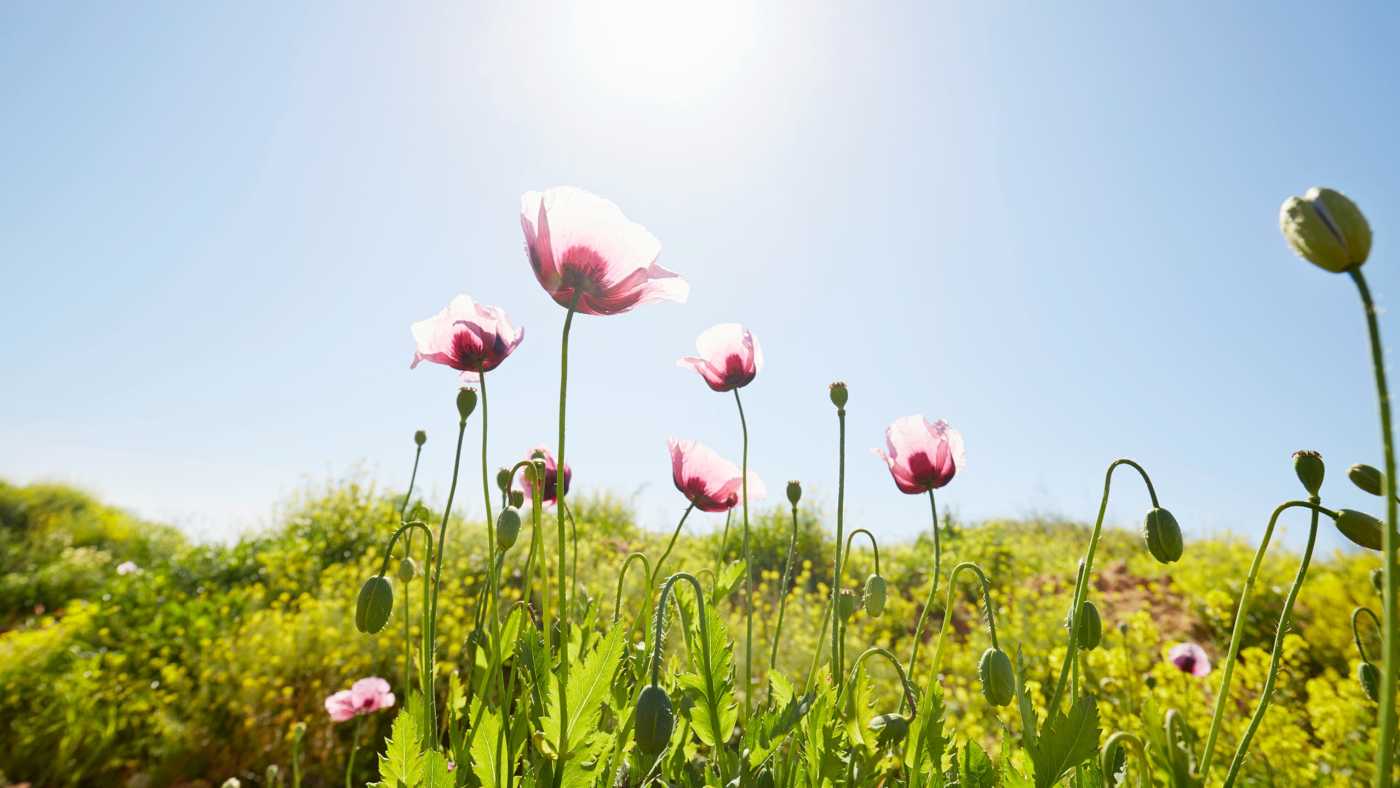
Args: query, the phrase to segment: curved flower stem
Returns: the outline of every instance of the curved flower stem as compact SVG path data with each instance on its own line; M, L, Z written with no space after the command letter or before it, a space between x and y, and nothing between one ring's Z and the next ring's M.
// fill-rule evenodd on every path
M1105 474L1104 489L1096 521L1080 571L1070 609L1067 651L1056 686L1045 714L1052 715L1058 711L1071 668L1075 663L1078 653L1078 639L1076 635L1089 580L1092 570L1093 560L1100 537L1108 503L1113 472L1120 466L1126 465L1137 471L1145 483L1153 507L1158 508L1158 501L1154 486L1145 470L1137 462L1121 457L1110 464Z
M741 474L743 517L743 544L745 571L746 628L745 647L744 692L744 720L748 720L752 715L752 653L754 596L753 591L753 569L750 539L748 479L748 430L739 389L733 390L740 419L743 439Z
M862 666L865 660L873 656L882 656L895 668L901 683L902 696L908 704L912 714L917 714L917 709L914 690L902 665L894 654L882 647L870 647L861 653L853 662L849 679L844 688L842 693L837 696L835 707L839 709L847 691L856 684Z
M671 553L686 520L696 506L692 501L687 507L679 521L664 551L654 566L648 569L648 588L650 592L660 574L665 561Z
M1384 457L1384 495L1386 499L1386 528L1383 535L1383 667L1381 673L1379 722L1380 734L1376 757L1376 785L1391 786L1397 721L1396 708L1397 674L1400 669L1400 568L1397 564L1397 551L1400 547L1400 535L1397 531L1396 466L1390 402L1384 362L1384 356L1375 307L1369 288L1359 267L1350 272L1363 304L1369 336L1372 361L1378 396Z
M795 555L795 545L798 533L798 505L794 503L791 507L792 526L779 593L779 604L774 634L771 646L769 669L770 675L776 668L776 658L781 635L785 610L785 605L789 587L792 581L792 572ZM821 637L818 641L818 652L820 649Z
M916 676L917 656L920 648L925 622L936 596L940 579L941 549L937 510L934 492L931 488L928 493L931 508L934 557L933 573L929 593L922 611L916 625L907 671L911 677Z
M1224 782L1227 787L1234 784L1252 739L1267 711L1271 698L1282 658L1283 642L1290 623L1293 606L1306 577L1315 545L1320 514L1319 508L1312 508L1308 540L1294 581L1287 596L1280 616L1272 651L1270 665L1255 712L1236 749ZM1315 494L1308 499L1315 507L1320 501Z
M565 474L566 414L569 334L580 294L576 290L567 312L562 331L558 433L556 501L557 516L558 598L560 632L559 655L559 710L561 747L566 747L568 742L568 728L567 689L569 669L567 646L570 632L566 570L567 564L567 552L564 505L566 494ZM562 778L563 763L567 758L567 752L560 752L560 766L555 772L554 784L558 786ZM549 623L546 619L545 626L548 632Z
M615 626L619 620L621 609L621 599L624 583L629 569L634 560L641 560L648 580L649 588L652 575L652 566L643 552L635 551L627 555L621 568L618 578L612 622ZM649 599L645 609L650 610ZM650 592L648 587L648 595Z
M409 693L411 685L412 644L410 619L411 597L405 592L403 608L404 650L404 677L403 690L406 697ZM417 445L415 451L415 457L409 483L400 512L400 523L404 520L416 481L416 475L421 457L422 445ZM411 535L405 541L404 556L406 560L411 557ZM431 544L431 532L428 538Z
M848 558L851 551L851 545L854 538L858 535L865 535L872 546L872 551L874 556L875 574L879 575L880 571L879 548L874 536L871 532L863 528L859 528L851 531L847 536L844 553ZM844 568L849 570L849 560Z
M451 482L437 537L437 554L430 605L427 620L428 626L426 663L427 667L423 688L430 727L425 733L425 740L436 744L437 734L437 722L435 704L435 668L436 624L443 558L445 551L445 534L459 477L462 445L466 426L466 418L461 418L459 424Z
M1123 731L1117 731L1108 737L1101 750L1101 768L1106 781L1113 779L1113 757L1116 747L1122 746L1131 751L1137 756L1140 762L1140 767L1138 775L1138 786L1145 786L1150 785L1148 776L1151 770L1151 763L1147 756L1142 740L1136 735Z
M733 512L732 508L726 511L725 523L720 544L719 551L716 557L714 573L717 577L723 563L726 553L727 543L727 539L730 529Z
M1238 603L1228 652L1224 661L1221 682L1217 693L1210 727L1208 731L1200 765L1200 775L1203 780L1208 776L1224 710L1229 694L1229 688L1241 642L1250 599L1250 595L1279 517L1284 512L1293 508L1305 508L1335 517L1334 512L1309 501L1293 500L1279 505L1272 514L1250 567Z
M655 613L654 630L656 634L651 654L650 684L659 687L660 658L664 643L663 618L666 605L674 585L679 580L686 580L691 586L696 596L702 658L702 670L706 691L705 700L713 731L718 735L722 728L718 709L713 700L718 697L714 681L705 601L702 586L693 574L678 572L667 579L661 590Z
M841 626L837 601L842 575L842 545L844 522L845 443L845 422L846 412L844 407L837 407L839 428L838 463L838 490L836 544L830 602L829 606L832 635L832 675L839 695L842 686L843 670L843 660L840 651L842 639Z
M1382 626L1381 622L1374 612L1369 608L1362 606L1355 609L1351 617L1351 625L1355 644L1362 662L1369 663L1371 662L1366 652L1359 632L1358 621L1359 617L1363 614L1367 615L1372 621L1378 632L1382 632Z

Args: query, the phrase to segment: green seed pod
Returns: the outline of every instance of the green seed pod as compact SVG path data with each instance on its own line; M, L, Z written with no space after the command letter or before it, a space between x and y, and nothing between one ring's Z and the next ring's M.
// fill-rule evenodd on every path
M1314 187L1308 190L1303 197L1290 197L1283 203L1280 214L1280 228L1289 244L1298 255L1326 270L1336 273L1351 271L1365 263L1371 250L1372 234L1365 217L1354 203L1341 193L1331 189Z
M1143 536L1148 551L1159 563L1168 564L1181 559L1184 547L1180 527L1172 514L1163 508L1158 507L1151 510L1146 516L1143 529Z
M400 561L397 574L400 581L406 585L418 575L416 563L411 557L406 557Z
M1102 621L1096 606L1091 601L1085 600L1081 608L1077 630L1077 640L1080 648L1087 650L1094 650L1100 645L1102 636Z
M1384 573L1382 568L1373 569L1370 575L1371 582L1377 593L1383 593L1384 585Z
M787 483L786 490L786 496L792 506L797 506L801 498L802 492L800 483L796 480L792 480Z
M984 652L979 662L979 677L985 699L994 706L1005 706L1011 703L1015 693L1015 677L1011 661L1008 655L999 648L991 647Z
M478 396L476 391L472 388L462 387L457 394L456 403L461 421L465 422L474 410L476 406Z
M427 439L426 432L422 430L416 430L414 436L414 441L416 445L420 447L424 445Z
M848 390L845 383L838 381L829 385L829 397L831 401L839 410L844 408L848 401Z
M388 578L381 575L375 575L365 582L360 591L357 601L355 621L356 627L360 632L373 634L383 629L389 618L393 607L393 597L392 586Z
M860 596L853 591L846 589L842 589L839 594L837 600L837 606L838 614L842 621L848 621L860 607L861 603Z
M903 741L907 735L910 725L909 719L898 713L888 713L873 717L868 724L869 729L877 734L877 745L881 747L891 746Z
M1320 454L1314 451L1302 450L1293 454L1295 472L1299 480L1311 497L1317 495L1323 482L1325 474L1325 467Z
M872 617L880 617L885 609L887 590L887 584L883 577L877 574L872 574L866 579L862 601L866 613Z
M1381 677L1379 671L1375 665L1369 662L1363 662L1358 666L1357 677L1367 697L1374 702L1379 701Z
M501 551L505 551L515 544L521 528L521 519L517 510L513 508L507 508L502 510L497 519L496 526L496 538L498 547Z
M1363 491L1375 496L1384 496L1383 476L1377 468L1364 464L1355 464L1348 471L1348 476L1355 486Z
M671 701L663 688L653 684L645 687L639 696L635 717L636 722L635 739L638 748L644 753L651 755L659 754L668 744L674 728L675 716Z
M523 505L524 501L524 495L523 491L517 490L512 490L509 494L509 502L511 506L517 509Z
M1355 510L1343 509L1338 511L1335 523L1338 530L1351 541L1359 546L1380 551L1383 545L1383 526L1378 520L1370 515Z
M512 476L511 470L507 468L499 468L496 477L497 488L503 492L507 492L511 486Z

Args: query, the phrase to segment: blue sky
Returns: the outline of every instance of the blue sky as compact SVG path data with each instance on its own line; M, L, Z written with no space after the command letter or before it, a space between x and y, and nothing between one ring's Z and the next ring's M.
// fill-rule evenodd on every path
M1274 504L1299 493L1288 455L1315 447L1331 462L1325 501L1375 507L1344 480L1350 462L1380 460L1374 393L1361 313L1351 283L1295 259L1276 229L1279 202L1318 183L1351 193L1377 229L1369 276L1383 305L1396 294L1400 189L1392 156L1400 128L1393 84L1400 13L1390 5L852 4L489 4L416 5L412 15L377 4L7 5L0 9L0 263L4 274L0 478L69 481L210 539L264 525L304 485L356 474L397 490L407 481L414 428L430 433L421 479L439 501L449 479L455 374L440 368L410 370L409 323L437 312L459 290L504 308L527 330L523 346L491 379L494 467L554 435L560 310L535 283L522 252L520 193L570 183L610 197L663 241L662 262L692 282L691 302L577 321L572 349L569 456L578 487L633 496L643 523L668 528L683 506L670 483L665 438L695 438L738 460L740 434L732 402L673 364L712 323L741 320L762 338L768 367L746 391L754 468L773 488L799 477L814 501L835 502L835 421L825 384L850 382L849 520L893 540L927 527L925 500L901 495L870 451L891 419L914 412L947 419L965 434L969 465L939 498L965 518L1046 513L1092 517L1108 461L1128 455L1144 463L1189 535L1258 533ZM1146 493L1124 476L1109 519L1132 526L1146 508ZM462 500L467 513L481 511L474 480ZM1383 316L1388 343L1400 343L1393 314Z

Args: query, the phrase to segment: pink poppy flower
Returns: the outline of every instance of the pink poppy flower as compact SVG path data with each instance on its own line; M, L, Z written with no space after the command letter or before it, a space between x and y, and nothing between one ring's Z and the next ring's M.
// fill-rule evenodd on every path
M423 361L445 365L462 372L462 378L469 382L476 380L479 372L492 371L513 352L523 339L523 329L514 329L503 310L498 307L479 304L466 294L460 294L453 299L448 307L433 317L414 323L411 328L416 347L411 369Z
M699 509L706 512L721 512L729 510L741 501L742 481L740 469L733 463L722 458L709 448L695 441L668 439L668 445L671 455L674 483L678 490ZM748 475L748 494L750 502L766 497L766 486L752 470Z
M942 420L930 423L920 414L897 419L886 430L887 451L875 449L874 453L885 461L899 490L908 494L919 494L945 486L966 463L962 435Z
M696 341L698 356L685 356L678 361L678 366L694 368L714 392L724 392L743 387L752 381L763 366L763 356L760 345L752 333L737 323L724 323L712 327L699 335Z
M558 471L555 458L547 448L540 446L532 450L528 455L528 459L543 458L545 462L545 480L542 490L542 503L551 504L557 502L558 492ZM563 490L566 496L569 492L572 474L571 467L565 464L563 472ZM533 490L528 473L522 473L524 487L527 499L532 499Z
M333 722L341 722L379 710L394 707L395 698L387 681L378 677L368 677L355 682L349 690L341 690L327 697L324 705Z
M690 285L676 274L656 264L661 243L642 226L629 220L615 203L574 187L556 187L543 192L528 192L522 196L521 219L529 260L540 284L559 305L567 307L577 299L576 310L582 314L607 315L623 313L640 304L662 301L686 302Z
M1208 675L1212 668L1210 660L1204 649L1196 643L1190 642L1185 642L1173 646L1168 653L1168 659L1175 667L1184 672L1197 677L1202 677Z

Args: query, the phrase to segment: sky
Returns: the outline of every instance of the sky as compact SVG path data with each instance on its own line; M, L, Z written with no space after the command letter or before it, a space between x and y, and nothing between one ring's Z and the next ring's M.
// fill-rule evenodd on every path
M410 323L438 312L458 291L504 308L526 332L522 346L490 379L492 469L555 439L561 310L536 283L522 249L520 194L569 183L608 197L662 240L661 262L693 285L689 301L576 320L571 342L568 456L578 492L607 491L630 500L644 526L669 530L685 506L671 483L666 437L697 439L737 462L741 444L735 404L674 363L710 324L741 321L762 340L767 366L743 393L751 432L750 464L779 498L784 480L802 479L808 501L835 508L838 424L825 390L833 379L849 382L847 521L895 541L928 529L928 501L899 493L872 450L890 421L911 413L946 419L965 436L968 461L937 499L960 518L1095 515L1108 462L1123 455L1141 461L1190 538L1234 534L1255 542L1275 504L1302 494L1289 455L1315 448L1330 462L1324 503L1378 510L1344 478L1352 462L1381 463L1376 399L1362 313L1353 283L1296 259L1278 233L1279 203L1318 184L1351 194L1376 230L1368 276L1383 308L1400 292L1400 180L1391 154L1399 136L1400 8L1386 4L715 3L481 2L438 5L223 3L3 4L0 16L0 479L72 482L145 517L176 523L199 539L226 540L276 522L299 492L350 477L400 491L408 481L415 428L427 430L421 490L440 503L450 481L457 375L439 366L411 370ZM1107 521L1135 528L1148 506L1142 485L1125 473L1115 486ZM475 423L463 458L462 512L481 514ZM1394 313L1381 315L1387 347L1400 345ZM1284 540L1299 545L1308 525L1285 519ZM1329 527L1319 539L1325 552L1343 545Z

